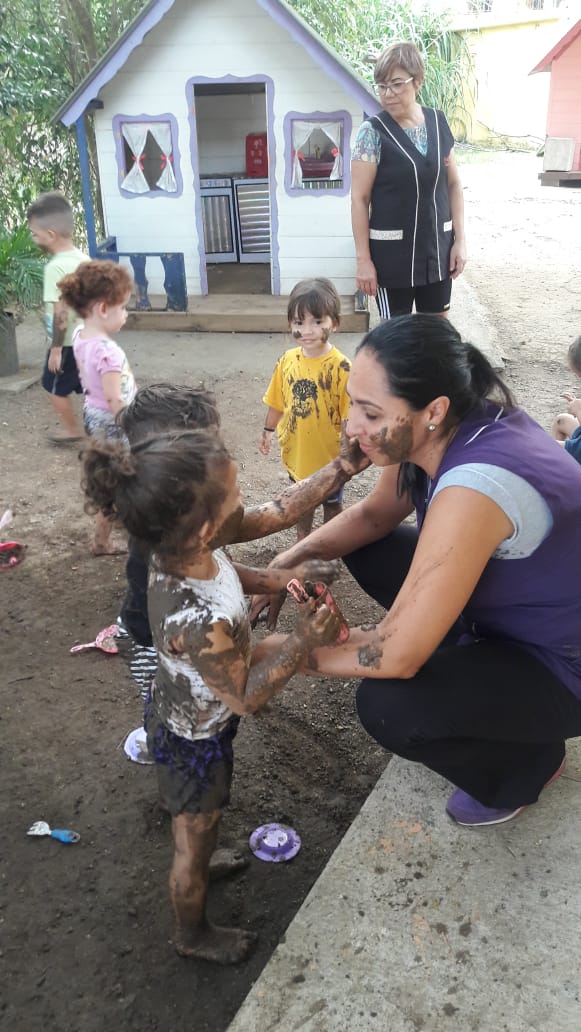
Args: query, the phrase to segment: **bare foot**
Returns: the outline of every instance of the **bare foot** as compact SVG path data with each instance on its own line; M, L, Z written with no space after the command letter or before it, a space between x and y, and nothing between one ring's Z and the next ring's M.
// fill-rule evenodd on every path
M100 546L94 545L91 550L92 554L96 557L127 554L127 546L123 544L117 545L110 543L105 546Z
M238 851L224 848L216 850L211 856L209 868L209 875L211 880L219 880L230 876L246 868L250 860Z
M186 932L176 932L175 947L180 956L197 958L224 965L236 964L247 958L257 942L257 934L239 929L221 927L207 924L202 928Z
M49 441L54 444L67 444L80 442L84 436L79 433L75 434L70 434L63 431L56 431L58 432L50 433L47 436Z

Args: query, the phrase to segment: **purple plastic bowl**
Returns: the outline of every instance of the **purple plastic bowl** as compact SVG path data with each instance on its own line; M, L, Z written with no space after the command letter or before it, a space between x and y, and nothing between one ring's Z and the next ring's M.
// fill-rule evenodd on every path
M250 847L255 856L263 861L279 863L290 860L297 854L301 847L301 839L293 828L277 823L270 823L259 827L250 835L249 842Z

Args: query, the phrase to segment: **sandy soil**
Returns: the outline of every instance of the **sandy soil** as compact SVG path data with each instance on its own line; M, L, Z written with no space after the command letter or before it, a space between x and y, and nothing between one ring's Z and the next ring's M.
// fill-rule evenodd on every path
M223 1032L385 764L388 758L365 737L353 715L354 684L297 678L264 715L244 722L237 740L233 801L222 826L221 843L245 848L250 830L269 820L287 821L300 832L304 846L293 863L269 866L251 857L248 869L234 880L212 887L210 912L217 922L235 922L260 932L260 947L249 962L229 971L177 958L171 946L172 925L165 890L170 848L169 824L157 807L154 770L129 763L122 752L123 738L141 719L139 698L121 660L93 652L70 656L70 645L87 640L116 617L123 588L123 559L93 559L88 553L91 522L82 512L77 454L44 443L50 421L44 394L38 385L21 395L0 394L1 510L11 505L16 518L10 535L29 546L24 564L1 575L4 788L1 813L0 909L2 977L0 1011L5 1027L54 1032L100 1032L104 1029L176 1032ZM569 341L581 330L578 238L581 192L537 186L538 159L524 155L478 156L466 151L462 158L471 262L466 275L488 310L506 357L506 374L520 401L546 427L559 409L559 393L573 382L562 361ZM145 342L126 335L124 340L141 383L162 376L184 382L204 380L218 392L226 435L235 448L247 503L258 502L280 490L283 480L276 456L261 461L254 447L262 413L261 394L282 341L269 337L251 355L241 345L226 369L215 362L216 342L200 336L158 340L145 359ZM374 610L345 573L336 594L353 623L372 617ZM39 819L80 832L82 840L75 846L25 836L30 823ZM238 548L237 555L264 564L292 534ZM347 501L352 502L368 488L372 475L348 488Z

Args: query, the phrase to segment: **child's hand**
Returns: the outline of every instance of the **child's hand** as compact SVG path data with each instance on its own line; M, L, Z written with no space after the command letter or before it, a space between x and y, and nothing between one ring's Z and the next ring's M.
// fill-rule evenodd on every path
M340 619L325 605L317 605L316 600L301 605L301 616L295 628L306 643L309 649L327 645L331 645L337 642L340 630Z
M564 392L562 396L567 402L567 411L577 419L581 421L581 400L577 399L572 392Z
M260 453L266 456L269 454L272 435L272 433L265 430L263 430L261 436L259 440L259 449Z
M328 561L317 559L311 559L298 564L290 571L288 579L296 578L301 581L308 581L321 582L329 584L336 580L340 574L341 570L341 564L339 560Z
M343 471L352 476L367 468L370 464L369 458L363 453L359 447L358 439L355 437L348 437L344 431L341 437L340 453L339 458Z

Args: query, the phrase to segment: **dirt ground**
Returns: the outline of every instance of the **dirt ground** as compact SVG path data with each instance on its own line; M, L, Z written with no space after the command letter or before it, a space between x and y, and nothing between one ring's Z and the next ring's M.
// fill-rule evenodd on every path
M252 857L245 873L211 888L210 915L217 923L235 923L259 931L259 947L249 962L230 970L177 958L171 946L172 924L166 896L166 876L171 853L169 823L157 807L154 769L129 763L121 749L125 735L142 721L139 697L120 658L91 652L71 657L69 649L115 619L123 589L123 558L94 559L87 553L91 522L82 512L77 454L44 443L50 421L47 400L38 384L21 395L0 393L1 511L10 505L16 516L9 536L28 544L24 564L1 575L2 737L3 776L0 920L1 940L0 1025L35 1032L102 1032L105 1028L146 1032L223 1032L388 760L363 733L354 716L354 683L298 677L261 717L244 720L237 741L233 802L222 824L221 843L247 849L248 835L256 826L274 819L290 823L302 835L302 850L290 864L267 865ZM538 186L539 160L529 155L481 155L461 153L471 260L466 273L500 338L508 380L521 403L546 427L559 409L559 393L574 384L562 361L568 344L581 330L579 247L581 191ZM138 341L124 335L140 383L162 376L182 382L204 381L218 393L226 435L239 460L246 503L261 502L284 486L277 458L260 459L255 448L262 411L260 399L282 340L271 339L252 356L241 347L230 369L218 373L210 358L211 339L171 341L159 336L158 353L146 364ZM344 573L336 594L353 624L374 617L374 608ZM26 837L27 827L37 819L81 832L77 846ZM237 548L236 555L264 565L293 534ZM345 494L349 504L367 490L374 474L367 474ZM282 626L287 626L293 612L287 604Z

